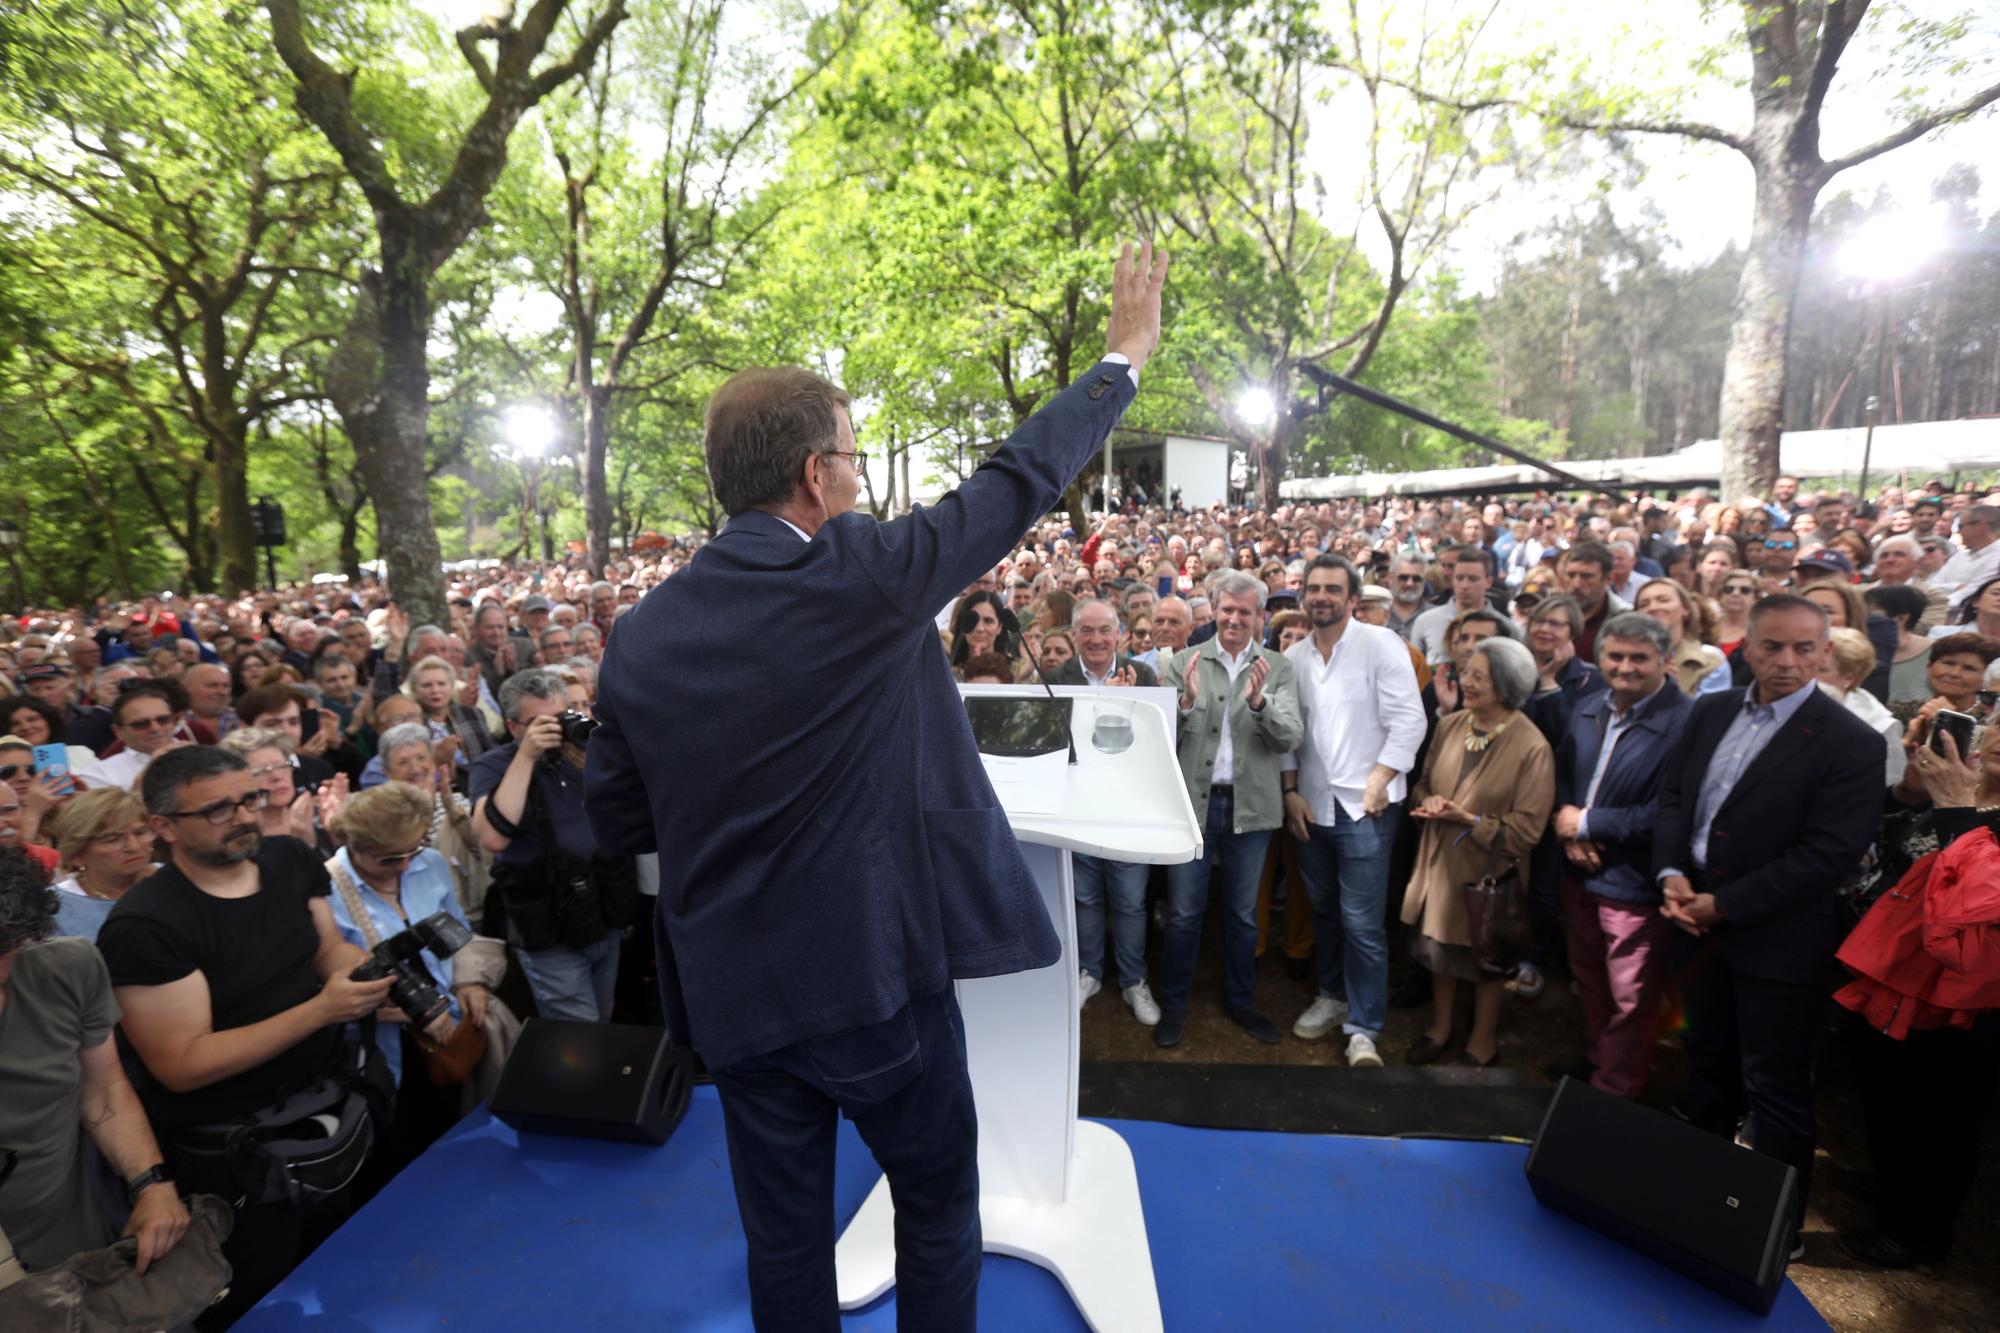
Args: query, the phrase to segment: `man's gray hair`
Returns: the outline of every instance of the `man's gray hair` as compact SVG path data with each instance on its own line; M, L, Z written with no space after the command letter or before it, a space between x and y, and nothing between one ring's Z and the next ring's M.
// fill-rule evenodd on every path
M2000 530L2000 507L1988 504L1977 504L1969 507L1964 511L1961 521L1968 520L1977 521L1990 528Z
M567 703L566 684L557 672L543 668L520 671L507 678L500 689L498 701L503 717L510 721L520 721L519 708L522 700L527 697Z
M1882 553L1892 548L1905 551L1913 560L1922 556L1922 546L1917 539L1906 534L1897 534L1885 538L1875 549L1875 553L1878 557Z
M607 580L599 580L592 583L588 591L589 596L593 598L600 592L612 594L616 593L616 587Z
M1665 626L1650 616L1636 612L1624 612L1610 618L1599 629L1595 643L1600 656L1606 640L1613 638L1645 640L1664 661L1672 662L1673 643Z
M1636 549L1632 542L1621 539L1616 539L1606 544L1612 553L1628 556L1636 556Z
M573 635L573 630L569 627L552 623L542 630L537 640L537 647L545 647L550 636L555 635Z
M1209 608L1211 604L1207 596L1195 595L1185 599L1191 615L1196 608Z
M1496 696L1504 708L1517 711L1532 697L1539 680L1539 670L1529 649L1514 639L1496 636L1479 640L1473 645L1473 651L1486 657Z
M1114 626L1122 624L1122 618L1119 607L1111 600L1101 597L1087 597L1076 600L1072 607L1070 621L1073 628L1079 615L1086 609L1097 606L1105 607L1112 615Z
M1223 570L1209 580L1207 591L1216 604L1224 597L1253 596L1257 609L1263 610L1268 596L1268 588L1262 579L1242 570Z
M428 727L425 723L411 722L393 726L383 733L378 743L378 752L385 760L397 749L420 744L428 749L432 748L432 737Z

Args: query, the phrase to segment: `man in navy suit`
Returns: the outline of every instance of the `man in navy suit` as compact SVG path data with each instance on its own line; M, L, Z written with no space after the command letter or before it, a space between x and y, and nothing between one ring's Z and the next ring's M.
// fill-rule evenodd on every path
M1690 711L1683 750L1670 764L1661 789L1652 860L1663 895L1662 914L1685 933L1679 979L1687 1018L1688 1106L1693 1122L1720 1135L1740 1135L1752 1148L1792 1164L1799 1172L1801 1209L1811 1177L1816 1131L1813 1085L1814 1048L1826 1009L1829 973L1837 942L1835 891L1858 867L1881 818L1885 754L1883 738L1815 685L1829 648L1827 615L1818 605L1795 595L1774 595L1752 609L1743 650L1754 685L1700 697Z
M980 1256L976 1120L953 981L1055 964L1060 945L981 763L934 622L939 611L1041 521L1135 397L1138 371L1157 342L1166 260L1147 247L1135 258L1128 246L1115 271L1107 356L1030 418L971 478L933 507L885 524L856 509L862 470L843 391L805 370L753 369L730 378L706 405L704 443L713 490L731 521L690 563L624 616L604 655L586 775L586 807L601 847L612 854L659 851L660 885L655 926L665 1011L674 1036L703 1055L721 1093L734 1180L748 1244L753 1317L759 1329L836 1329L832 1169L838 1115L848 1115L886 1173L895 1203L899 1327L944 1330L973 1327Z
M1670 926L1660 915L1661 893L1651 872L1653 831L1662 781L1693 704L1673 680L1673 645L1663 624L1635 611L1608 619L1596 640L1600 668L1607 686L1578 702L1556 749L1557 804L1552 827L1570 867L1563 902L1569 965L1577 984L1590 1080L1595 1087L1632 1099L1640 1095L1649 1072Z

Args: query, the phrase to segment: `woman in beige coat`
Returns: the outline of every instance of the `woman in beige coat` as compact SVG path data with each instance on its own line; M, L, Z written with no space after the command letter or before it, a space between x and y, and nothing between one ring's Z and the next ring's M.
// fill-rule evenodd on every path
M1459 677L1464 707L1438 722L1423 774L1412 792L1412 813L1422 826L1422 838L1405 897L1402 919L1420 929L1413 953L1432 972L1434 1008L1429 1029L1409 1050L1409 1064L1431 1064L1450 1046L1456 988L1459 980L1475 983L1474 1021L1463 1062L1484 1068L1495 1059L1505 977L1485 978L1475 962L1461 887L1488 873L1501 874L1511 864L1519 864L1524 875L1528 856L1546 828L1554 800L1554 760L1539 729L1518 711L1535 690L1539 673L1530 650L1510 638L1481 639Z

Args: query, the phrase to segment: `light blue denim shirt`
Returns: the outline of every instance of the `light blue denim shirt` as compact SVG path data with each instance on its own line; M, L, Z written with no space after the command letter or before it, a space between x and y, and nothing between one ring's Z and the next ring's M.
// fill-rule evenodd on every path
M357 896L370 917L378 939L387 939L442 910L464 923L465 917L457 900L454 879L448 862L437 850L426 848L405 867L401 883L401 898L408 922L358 874L345 847L333 859L353 883ZM461 1016L458 1002L451 990L454 964L450 958L440 960L427 950L419 956L441 992L450 1003L454 1017ZM330 899L334 920L343 939L366 951L370 945L349 911L338 886ZM399 1085L402 1073L399 1025L378 1022L376 1040ZM358 1035L358 1027L349 1030Z

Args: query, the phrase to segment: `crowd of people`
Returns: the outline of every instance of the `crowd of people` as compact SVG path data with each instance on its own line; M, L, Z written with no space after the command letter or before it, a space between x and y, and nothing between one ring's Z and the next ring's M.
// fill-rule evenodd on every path
M1076 923L1086 1004L1113 968L1123 1005L1168 1048L1186 1032L1211 894L1220 898L1222 1009L1254 1041L1282 1043L1286 1025L1257 1010L1252 974L1267 941L1316 995L1288 1024L1292 1041L1342 1036L1349 1066L1381 1067L1390 1008L1429 1008L1402 1062L1495 1064L1508 1010L1563 977L1581 1002L1577 1057L1554 1068L1630 1098L1646 1087L1668 998L1685 1020L1688 1118L1813 1173L1815 1068L1835 1009L1868 1066L1873 1177L1842 1182L1876 1198L1881 1228L1844 1237L1858 1257L1891 1266L1944 1258L1993 1085L2000 986L2000 728L1986 727L2000 645L2000 500L1935 484L1854 499L1781 479L1768 499L1561 497L1357 500L1258 508L1126 506L1082 533L1052 518L938 617L939 644L960 681L1171 690L1181 772L1204 833L1202 858L1166 871L1076 856ZM131 1235L142 1267L171 1252L191 1225L183 1195L214 1194L236 1205L230 1293L201 1323L227 1327L348 1212L484 1095L525 1013L592 1021L656 1019L646 907L654 858L600 855L582 802L597 666L621 614L700 554L696 538L612 563L494 564L453 576L445 621L418 624L373 583L25 610L6 618L0 664L0 1146L24 1146L0 1197L0 1226L30 1272ZM323 1093L335 1169L225 1148L245 1125ZM418 1012L354 969L404 933L455 940L414 955L436 999Z

